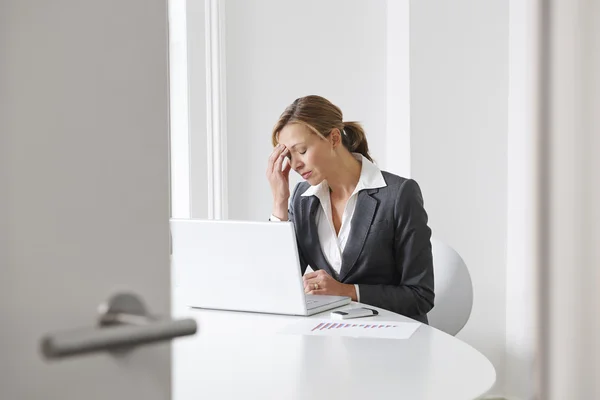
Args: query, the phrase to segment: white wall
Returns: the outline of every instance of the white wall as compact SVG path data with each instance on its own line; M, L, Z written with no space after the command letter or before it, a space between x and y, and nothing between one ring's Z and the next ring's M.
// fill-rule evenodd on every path
M225 0L225 29L227 104L228 176L229 219L266 220L272 209L272 200L265 174L267 160L272 148L270 142L271 129L284 109L298 97L310 94L318 94L327 98L342 109L345 120L358 120L364 123L373 157L380 163L385 163L386 97L386 2L362 0L308 1L254 0L250 2L243 0ZM294 182L299 180L292 171Z
M170 121L170 152L176 156L171 158L170 167L170 184L171 216L177 218L189 218L191 214L190 166L189 137L188 51L187 31L186 26L187 5L185 0L169 0L168 5L169 27L169 59Z
M411 119L411 142L412 176L420 183L434 235L454 247L465 260L471 272L474 288L474 303L471 318L458 337L482 352L495 366L498 377L493 393L502 393L504 388L506 284L507 133L508 47L508 4L504 1L455 0L451 2L421 0L411 2L410 19Z
M189 114L188 149L190 160L190 179L189 183L191 216L195 218L207 218L209 211L209 199L207 195L208 176L209 166L207 162L208 153L207 144L207 99L206 70L205 0L169 0L186 2L186 8L187 20L185 21L187 30L187 54L188 68L187 75L189 92L188 97ZM185 135L185 131L180 134Z
M538 127L538 108L536 104L538 92L538 31L537 10L535 5L537 1L510 0L509 15L509 73L507 173L507 252L506 275L506 378L505 393L509 398L522 399L532 399L534 391L534 358L536 330L537 285L535 273L537 244L536 229L538 225L537 190L538 161L537 154L536 131Z

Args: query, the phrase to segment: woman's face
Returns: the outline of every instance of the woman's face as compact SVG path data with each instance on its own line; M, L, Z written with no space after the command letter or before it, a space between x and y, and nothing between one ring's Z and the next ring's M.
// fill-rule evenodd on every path
M288 124L279 132L279 143L284 145L289 151L288 157L289 157L292 169L302 176L307 182L313 186L318 184L327 178L327 173L332 162L333 148L329 140L326 140L315 134L308 128L301 124Z

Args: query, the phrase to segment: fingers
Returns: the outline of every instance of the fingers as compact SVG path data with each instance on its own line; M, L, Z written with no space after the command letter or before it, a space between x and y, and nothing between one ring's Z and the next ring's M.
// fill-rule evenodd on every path
M276 160L279 155L281 151L280 145L277 145L273 150L268 159L267 170L267 175L269 175L272 173L275 160Z
M304 279L304 284L305 286L309 284L312 285L316 284L314 283L323 284L321 283L327 281L325 280L320 278L322 277L313 277L315 278Z
M302 277L305 279L311 279L319 276L328 275L326 271L322 270L318 270L316 271L307 273Z
M326 271L322 270L317 270L317 271L305 274L303 277L305 294L328 295L340 295L340 286L339 282L329 275ZM317 289L315 289L315 284L317 284Z
M282 172L283 166L283 161L285 160L288 149L284 147L282 151L280 152L279 156L275 161L273 169L273 172Z
M310 279L312 280L308 280L304 281L304 286L305 290L310 290L315 288L315 284L316 284L320 287L325 287L325 286L324 282L320 281L317 279Z
M326 282L322 281L319 281L315 279L314 280L306 281L304 283L304 288L305 292L315 289L315 284L319 285L316 287L321 288L326 288L327 286Z
M304 288L306 289L306 288L314 286L314 283L317 283L315 278L308 279L304 278L303 281Z
M284 167L283 166L282 174L287 178L291 169L291 162L288 160ZM289 150L286 149L286 150L289 155Z
M326 289L330 286L329 283L333 278L324 271L317 271L317 272L306 274L303 278L305 292L315 289L314 285L317 284L319 289Z
M276 171L275 168L275 163L281 158L281 154L285 151L287 151L287 148L283 145L282 144L278 144L273 150L268 160L267 173L270 174L274 172L272 171ZM281 164L279 164L279 167L281 171Z

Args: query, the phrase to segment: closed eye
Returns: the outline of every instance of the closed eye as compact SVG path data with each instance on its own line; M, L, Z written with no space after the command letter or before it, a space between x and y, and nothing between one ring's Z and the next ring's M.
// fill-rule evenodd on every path
M302 151L295 150L295 152L301 155L304 155L305 154L307 150L305 149ZM291 160L291 154L289 151L288 154L287 153L286 157Z

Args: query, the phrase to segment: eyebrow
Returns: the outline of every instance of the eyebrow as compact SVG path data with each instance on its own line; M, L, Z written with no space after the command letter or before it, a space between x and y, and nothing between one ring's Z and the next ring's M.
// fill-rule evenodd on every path
M295 148L296 146L305 145L305 142L300 142L295 144L289 148L291 150ZM291 160L291 153L289 153L285 156Z

